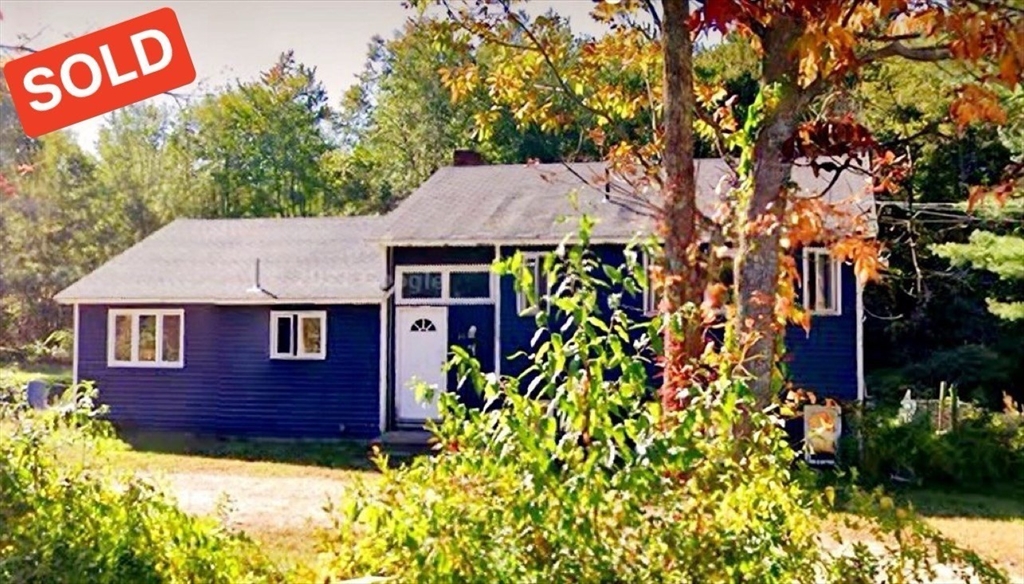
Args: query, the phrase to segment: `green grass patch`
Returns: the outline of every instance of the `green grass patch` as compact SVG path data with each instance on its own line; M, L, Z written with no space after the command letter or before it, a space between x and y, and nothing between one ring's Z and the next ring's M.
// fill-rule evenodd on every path
M69 366L56 364L37 364L24 366L17 364L0 365L0 387L22 387L30 381L36 379L40 379L52 383L70 384L72 377L72 371Z
M136 452L213 459L319 467L328 469L367 470L373 468L368 457L368 448L366 444L358 441L318 441L243 439L221 438L177 433L122 431L118 436Z
M927 517L954 517L999 520L1017 522L1024 526L1024 498L1014 493L984 494L949 492L933 490L908 491L904 496L912 504L919 513ZM1020 547L1024 548L1024 538L1022 538Z
M959 544L1004 567L1014 581L1024 581L1024 503L1019 494L1007 489L996 489L990 494L982 494L927 489L902 492L899 498L911 503L928 524Z

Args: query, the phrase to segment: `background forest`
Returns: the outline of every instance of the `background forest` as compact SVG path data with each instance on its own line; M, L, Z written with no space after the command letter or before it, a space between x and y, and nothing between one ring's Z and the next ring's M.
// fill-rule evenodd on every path
M109 115L93 152L84 150L67 131L32 140L23 135L3 83L0 92L0 361L61 357L69 340L70 311L50 300L56 292L175 218L277 217L384 213L392 208L460 148L475 148L491 163L598 159L600 138L581 131L590 124L518 129L519 112L504 107L483 88L454 102L438 70L491 59L486 47L468 55L449 51L436 42L424 21L411 21L391 39L376 38L369 46L364 72L340 100L332 101L312 70L287 51L259 77L159 105L139 104ZM1004 390L1024 400L1024 214L1019 203L966 213L967 184L995 184L1007 163L1024 155L1024 94L1003 95L1010 122L998 130L981 127L960 129L944 124L960 72L933 64L900 62L875 65L863 81L834 96L851 115L870 124L887 148L913 160L913 171L896 195L880 194L880 237L888 253L885 280L866 289L866 355L871 395L893 401L909 386L919 395L936 392L940 380L955 383L963 395L997 406ZM748 106L758 91L755 59L745 44L728 39L701 50L695 61L698 76L720 80ZM627 131L641 137L651 129L639 121ZM711 144L698 144L697 156L712 156ZM562 33L574 34L566 22Z

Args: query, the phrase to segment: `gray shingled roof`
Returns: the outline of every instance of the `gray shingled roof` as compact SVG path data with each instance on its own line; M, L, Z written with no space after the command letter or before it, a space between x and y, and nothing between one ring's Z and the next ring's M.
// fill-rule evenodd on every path
M326 218L227 219L219 220L178 220L166 226L58 294L55 299L64 302L114 301L135 302L266 302L311 301L378 302L383 296L384 259L382 249L373 239L385 220L380 217L333 217ZM278 298L248 291L254 285L256 258L260 259L260 285Z
M592 235L595 241L628 241L638 233L651 232L648 218L606 200L604 190L586 185L580 177L596 182L605 175L603 163L574 163L569 171L564 165L495 165L441 168L387 217L367 217L183 220L173 222L56 295L60 302L178 302L216 303L314 301L350 303L379 301L383 296L384 260L381 242L399 245L451 245L556 242L576 230L574 223L561 220L586 213L599 219ZM873 221L873 199L865 177L845 173L824 197L829 203L849 205L850 215L866 215ZM697 161L698 207L707 216L713 216L723 199L716 189L728 170L722 160L708 159ZM794 168L794 178L805 196L819 194L829 182L827 176L815 177L808 168ZM274 297L253 292L256 259L260 259L260 285Z
M587 186L580 177L597 184L604 175L604 163L573 163L568 166L558 164L445 167L436 172L390 215L382 240L394 244L414 245L556 242L575 230L575 222L566 223L559 218L588 214L599 219L592 235L595 240L628 241L639 232L648 233L652 227L649 219L605 198L604 189ZM824 196L827 201L841 205L849 204L855 214L873 214L873 200L866 177L846 172ZM728 168L721 159L697 160L698 208L710 218L723 199L716 189ZM792 175L804 196L818 195L829 184L831 172L816 178L808 167L795 167ZM574 209L569 193L575 193L578 208Z

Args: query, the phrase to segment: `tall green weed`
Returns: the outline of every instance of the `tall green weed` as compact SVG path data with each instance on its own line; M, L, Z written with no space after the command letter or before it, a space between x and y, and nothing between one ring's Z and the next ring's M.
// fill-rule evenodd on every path
M432 426L438 453L392 469L383 455L378 460L383 480L352 487L332 513L334 526L324 534L321 576L325 581L370 575L394 577L399 582L449 583L776 582L914 582L935 576L940 561L986 582L1003 582L1005 577L970 553L956 548L882 493L819 487L811 472L798 462L775 414L757 410L743 378L724 376L692 389L691 406L677 412L665 412L653 397L652 362L657 357L660 322L639 322L620 290L637 291L646 284L643 267L632 252L623 267L603 266L584 246L564 246L544 261L552 292L537 317L539 329L523 375L496 377L465 351L455 347L451 367L487 400L485 409L467 408L452 392L439 395L440 421ZM831 531L830 514L840 504L851 511L850 520L871 528L878 545L824 546L821 536ZM495 267L529 285L529 271L518 254ZM720 358L709 348L709 363Z
M90 388L72 388L62 406L37 413L18 403L8 404L0 411L0 582L53 584L66 583L235 583L283 581L283 577L250 540L224 530L215 519L190 516L178 508L171 498L138 476L104 468L95 461L101 461L103 448L113 448L108 425L97 419L103 410L93 406L94 391Z

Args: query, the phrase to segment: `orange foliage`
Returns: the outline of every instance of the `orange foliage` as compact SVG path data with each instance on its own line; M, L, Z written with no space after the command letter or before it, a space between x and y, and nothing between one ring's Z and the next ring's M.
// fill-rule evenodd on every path
M956 99L950 104L950 115L961 131L969 124L983 122L998 124L1005 124L1007 120L1006 113L1000 105L998 96L992 91L974 84L970 84L961 88Z
M880 279L881 262L880 258L881 246L877 240L868 240L857 237L847 237L834 244L831 250L833 257L840 260L851 261L854 265L854 271L859 282L863 285L870 281Z

